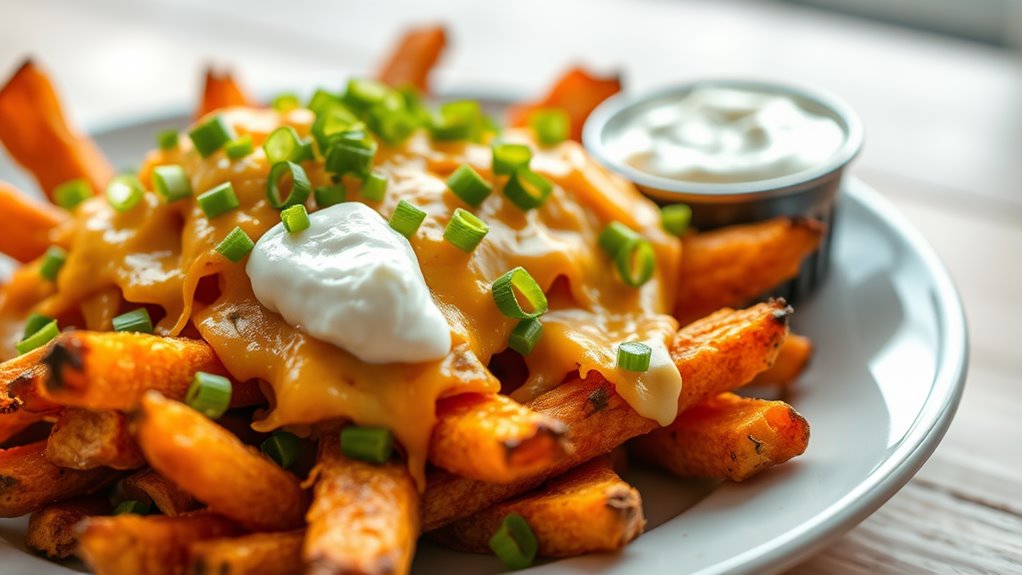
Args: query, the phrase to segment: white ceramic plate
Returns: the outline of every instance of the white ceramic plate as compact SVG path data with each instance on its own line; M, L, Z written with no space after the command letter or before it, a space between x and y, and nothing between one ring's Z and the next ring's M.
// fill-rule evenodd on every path
M935 448L950 423L962 391L966 374L967 340L962 306L946 270L919 234L884 198L861 182L851 180L845 188L836 220L836 241L831 275L819 293L797 308L792 329L811 336L818 350L812 365L789 400L812 424L812 437L808 451L799 459L739 485L677 480L655 472L637 470L626 477L641 491L648 520L647 532L619 555L597 555L544 563L527 573L643 573L647 575L689 573L770 573L795 564L868 516L907 482ZM160 129L183 126L183 119L135 123L97 133L97 139L117 166L136 166ZM0 521L0 572L6 575L75 572L81 565L57 565L26 553L22 541L24 519ZM416 558L415 573L494 573L502 570L494 557L455 553L424 543ZM28 184L1 158L0 178Z

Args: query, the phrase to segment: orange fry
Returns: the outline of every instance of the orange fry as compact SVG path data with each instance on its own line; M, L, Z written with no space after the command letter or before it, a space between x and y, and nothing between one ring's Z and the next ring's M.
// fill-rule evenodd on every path
M439 59L446 45L446 34L442 25L411 29L405 33L378 73L379 80L395 88L400 88L410 85L415 87L425 94L430 94L429 75Z
M58 467L49 462L45 457L46 440L0 451L0 517L18 517L47 504L95 491L119 476L116 471L102 468L85 471L71 470Z
M22 262L28 262L42 255L51 244L50 237L50 230L68 219L67 213L53 206L36 201L19 191L10 184L0 181L0 213L5 216L4 231L0 236L0 252Z
M137 446L129 431L126 416L118 412L108 411L99 412L81 409L69 408L62 412L53 427L47 443L46 457L50 462L64 468L84 470L100 467L109 467L114 469L129 470L142 467L145 463Z
M175 484L152 469L146 469L137 472L121 481L121 488L126 498L142 501L151 500L160 512L168 516L177 516L197 509L201 506L193 497Z
M603 77L593 76L581 67L575 67L562 76L553 86L546 96L537 101L517 104L508 110L508 126L527 126L532 113L543 108L559 108L566 111L570 119L571 138L576 141L581 141L582 128L587 118L598 105L621 90L621 83L618 75Z
M218 72L211 66L206 69L203 91L200 105L195 115L196 119L200 118L218 109L237 106L257 106L253 99L247 96L229 71Z
M260 533L233 538L224 538L200 541L189 546L190 572L194 575L219 574L234 575L291 575L300 571L302 546L305 532L299 531Z
M58 503L32 512L26 532L26 545L30 548L43 553L50 557L63 559L71 556L77 545L75 526L88 516L109 514L111 510L107 497L97 496L89 496Z
M752 383L756 385L773 385L788 386L795 382L806 368L811 360L813 352L813 345L811 340L807 337L791 333L783 345L773 366L769 369L759 374Z

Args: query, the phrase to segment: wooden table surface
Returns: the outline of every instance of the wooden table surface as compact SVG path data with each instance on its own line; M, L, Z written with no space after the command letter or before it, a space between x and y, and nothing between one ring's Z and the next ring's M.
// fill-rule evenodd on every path
M819 85L842 95L861 113L867 129L867 147L852 171L889 197L922 231L949 266L965 300L972 342L970 378L962 404L945 440L915 479L874 515L792 573L1022 573L1022 401L1018 390L1022 361L1016 329L1022 322L1022 71L1019 54L831 14L769 2L633 0L519 0L501 3L446 0L435 2L239 0L215 3L202 0L1 0L0 5L0 76L6 76L25 54L34 54L54 74L80 122L95 125L192 102L198 90L199 70L209 60L231 64L249 85L265 89L329 82L339 71L372 67L402 26L423 21L447 21L455 43L439 77L442 87L485 86L522 92L535 91L573 61L624 72L629 89L641 89L700 76L752 76Z

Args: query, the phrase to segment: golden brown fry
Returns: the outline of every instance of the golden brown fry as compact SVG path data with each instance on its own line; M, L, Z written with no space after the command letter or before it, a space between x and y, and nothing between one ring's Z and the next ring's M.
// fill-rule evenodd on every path
M33 424L42 420L42 416L28 412L22 409L17 409L7 413L0 413L0 446L13 438Z
M68 219L67 213L59 208L36 201L16 189L10 184L0 181L0 213L5 216L4 231L0 236L0 252L22 262L28 262L42 255L52 243L50 239L50 230Z
M442 25L411 29L405 33L378 73L379 80L395 88L402 88L409 85L413 86L425 94L430 94L429 74L438 61L446 45L446 34Z
M537 538L539 555L549 557L577 556L585 553L618 551L642 533L645 522L639 492L619 477L611 467L609 458L601 457L572 470L536 491L496 505L477 514L455 522L431 533L432 538L452 548L477 553L490 553L489 540L507 515L515 513L525 518Z
M52 198L54 188L72 179L85 178L95 190L103 189L114 174L113 169L94 142L71 127L62 109L53 86L48 77L30 60L26 60L22 65L0 90L0 140L14 160L34 175L43 191Z
M85 520L79 530L79 554L96 575L144 574L149 575L176 575L184 572L188 565L188 549L194 542L237 535L243 532L235 523L224 517L210 512L198 512L175 517L155 516L121 515L112 517L95 517Z
M255 534L232 538L226 538L201 541L191 544L189 552L190 561L189 574L198 575L290 575L301 571L301 551L304 538L304 531L290 531L292 532Z
M130 470L142 467L145 462L128 428L126 415L111 411L97 412L89 410L70 408L63 411L54 425L47 443L46 456L51 463L64 468L83 470L105 467L122 470Z
M195 117L198 119L218 109L239 106L256 106L253 100L247 96L229 71L218 72L212 67L208 67L205 74L203 91L201 101Z
M803 218L777 218L766 222L730 227L689 235L684 237L679 287L677 294L675 316L684 325L724 307L740 306L796 276L803 259L817 249L824 234L824 226L816 221Z
M46 396L57 403L94 410L130 410L136 407L146 391L155 390L172 399L183 399L196 371L225 374L224 368L209 346L203 341L180 338L162 337L138 333L121 333L74 331L63 333L55 339L42 361L49 369L44 378Z
M656 430L646 436L636 439L631 446L633 454L645 461L662 467L681 477L699 477L720 478L740 481L803 453L808 445L810 432L807 421L789 405L783 402L744 398L728 392L687 410L670 426Z
M58 503L33 512L29 521L25 538L27 546L50 557L62 559L70 557L77 546L77 539L74 528L80 521L90 516L110 514L111 507L106 497L90 496Z
M302 526L307 499L296 477L278 466L260 452L242 443L232 434L196 411L178 402L167 399L155 392L144 395L136 422L136 438L147 460L154 469L218 513L230 518L252 531L274 531L294 529Z
M64 469L51 464L45 457L46 440L0 451L0 517L18 517L43 506L100 489L119 475L117 471L104 468L84 471Z
M753 384L762 385L774 385L787 386L793 384L799 377L808 365L813 353L813 344L809 338L795 334L790 334L781 349L776 360L771 368L761 373L754 379Z
M458 475L493 483L507 483L535 473L549 466L570 453L570 446L565 438L567 430L561 422L536 413L503 395L462 394L440 401L437 406L437 422L432 433L429 456L431 463Z
M201 505L193 497L178 486L152 469L144 469L124 479L121 483L121 488L125 498L143 501L150 499L160 512L168 516L177 516L198 509Z
M567 112L570 120L571 138L576 141L581 141L582 128L587 118L598 105L621 90L620 78L616 75L605 77L594 76L579 66L569 70L555 82L546 96L538 101L518 104L508 109L508 126L527 126L533 113L544 108L559 108Z
M403 462L393 460L380 466L347 458L341 452L338 434L329 432L320 439L317 467L312 474L316 479L313 502L307 516L308 526L303 552L308 575L398 575L408 573L419 532L419 497L415 483Z
M573 454L535 476L508 484L487 484L440 471L431 475L423 499L423 531L429 531L449 522L472 514L536 486L546 478L559 474L584 461L606 453L631 438L648 433L657 427L656 422L639 416L614 390L613 385L594 371L584 380L570 381L527 404L536 412L562 421L569 429L568 437L575 449ZM742 310L722 310L680 330L671 346L673 358L683 377L684 384L679 401L679 412L718 394L740 387L771 365L788 332L787 319L792 310L781 300L775 300Z

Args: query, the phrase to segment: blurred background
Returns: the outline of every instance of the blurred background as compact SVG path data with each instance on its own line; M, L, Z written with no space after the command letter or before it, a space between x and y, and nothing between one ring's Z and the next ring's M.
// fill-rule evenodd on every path
M0 0L0 78L11 74L25 56L33 56L53 75L76 122L91 129L168 111L190 111L199 94L202 70L209 62L229 66L252 92L262 94L325 85L339 88L344 72L374 69L406 26L434 22L447 23L450 45L434 83L439 91L534 96L570 65L580 63L602 72L621 71L627 91L640 91L683 80L710 77L754 77L818 86L839 94L860 112L866 127L866 149L851 171L897 204L938 249L961 288L969 316L973 346L969 388L948 438L913 483L875 516L796 571L800 573L897 573L917 571L1004 572L1020 570L1018 541L1005 552L1003 533L1022 533L1022 429L1016 424L1022 405L1015 388L1022 365L1013 327L1022 323L1022 270L1022 171L1022 0L811 0L765 1L599 0L431 1L107 0Z

